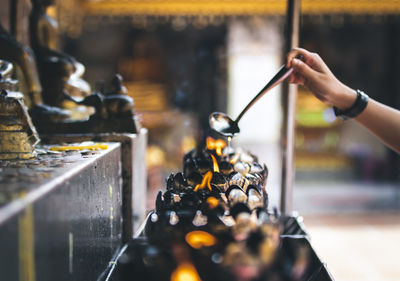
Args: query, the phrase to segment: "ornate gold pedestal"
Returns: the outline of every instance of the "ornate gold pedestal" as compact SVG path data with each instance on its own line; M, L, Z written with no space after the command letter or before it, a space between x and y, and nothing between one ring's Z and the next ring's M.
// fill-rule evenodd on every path
M25 107L22 102L18 97L18 94L7 94L7 91L1 89L0 98L0 160L11 159L27 159L35 157L34 146L39 140Z

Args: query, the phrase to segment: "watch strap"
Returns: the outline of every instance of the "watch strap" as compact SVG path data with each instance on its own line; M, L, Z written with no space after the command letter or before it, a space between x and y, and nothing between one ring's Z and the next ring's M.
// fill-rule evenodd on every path
M344 120L357 117L359 114L363 112L366 107L368 103L369 98L367 94L366 94L362 91L357 89L356 91L357 93L357 97L355 101L351 107L347 109L343 110L339 110L337 107L333 107L336 117L340 118Z

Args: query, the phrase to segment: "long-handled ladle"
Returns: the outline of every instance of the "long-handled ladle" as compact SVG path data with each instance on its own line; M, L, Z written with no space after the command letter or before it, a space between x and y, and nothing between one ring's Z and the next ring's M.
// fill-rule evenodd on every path
M209 117L209 122L211 129L224 136L230 138L239 133L240 131L238 123L246 112L263 96L270 90L283 81L293 72L293 68L287 68L286 65L283 65L276 74L247 105L238 116L234 122L227 114L220 112L213 112ZM297 58L301 59L303 58L300 54Z

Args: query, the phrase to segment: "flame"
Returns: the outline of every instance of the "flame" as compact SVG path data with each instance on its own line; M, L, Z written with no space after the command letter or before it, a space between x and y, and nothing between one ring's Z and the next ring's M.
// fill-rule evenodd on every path
M226 143L224 140L218 139L216 140L211 137L207 137L206 142L207 149L211 150L215 150L217 155L220 156L222 155L222 149L226 147Z
M219 200L217 198L213 197L208 197L206 201L208 205L211 208L209 209L213 209L217 207L219 203Z
M193 265L194 264L192 264L188 262L183 262L185 263L180 264L173 272L171 276L171 281L201 281L201 279L197 271Z
M240 155L237 153L230 159L229 163L230 161L230 164L234 164L232 165L236 164L239 159Z
M216 172L220 172L218 164L216 158L215 159L214 155L211 154L213 165L213 171Z
M191 247L195 249L199 249L203 247L207 247L215 245L216 241L216 238L211 234L207 232L197 230L199 231L193 231L186 234L185 239L186 241Z
M211 182L212 176L212 172L210 171L208 171L204 176L202 181L199 185L198 183L194 189L194 191L197 191L199 189L203 189L207 186L210 191L212 190L210 182Z

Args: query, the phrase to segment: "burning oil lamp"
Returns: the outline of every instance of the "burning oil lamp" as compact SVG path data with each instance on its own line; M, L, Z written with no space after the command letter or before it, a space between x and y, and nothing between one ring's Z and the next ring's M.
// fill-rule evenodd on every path
M196 185L193 190L195 192L206 188L210 191L219 193L220 192L224 191L227 186L227 181L226 181L224 176L221 174L217 172L208 171L203 177L201 183Z
M257 158L249 153L238 150L231 158L224 153L226 152L225 141L211 138L209 137L206 142L207 148L206 152L197 147L197 150L193 150L185 155L184 168L187 179L187 184L195 188L201 183L199 174L204 175L211 170L213 172L210 184L216 187L222 191L226 191L230 185L238 185L246 192L248 184L259 186L261 190L265 184L265 179L264 175L267 174L261 165L256 162ZM229 158L229 162L225 160Z
M225 191L228 187L228 183L225 176L222 174L220 172L219 166L217 161L215 157L211 154L210 157L211 155L213 166L213 170L211 183L217 187L218 187L220 191Z
M204 175L202 182L199 184L195 186L194 191L199 191L197 190L204 189L206 187L211 191L212 191L211 182L212 177L212 173L213 172L209 171Z

